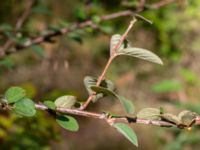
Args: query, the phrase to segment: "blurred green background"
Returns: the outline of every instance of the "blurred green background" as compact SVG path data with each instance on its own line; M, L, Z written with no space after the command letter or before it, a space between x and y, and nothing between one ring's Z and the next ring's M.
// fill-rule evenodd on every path
M148 9L150 4L160 2L155 0L148 0L145 5L147 8L139 14L153 21L152 26L142 21L136 24L128 37L135 46L148 49L159 55L164 62L164 66L157 65L137 59L120 58L112 64L106 76L115 83L119 93L133 101L137 111L146 107L162 107L168 112L176 114L182 110L187 109L200 113L200 81L199 77L200 71L200 1L196 0L179 0L157 9ZM80 101L84 101L88 96L83 83L84 76L89 75L98 76L105 64L109 56L109 41L112 34L118 33L122 34L128 25L131 17L122 17L112 20L103 22L99 24L99 29L86 28L77 30L69 34L57 37L53 43L46 43L29 47L22 51L4 57L0 59L0 92L2 93L11 86L16 85L21 86L27 90L30 98L32 98L36 101L53 100L59 96L65 94L72 94L78 97ZM38 111L36 116L32 118L20 118L9 112L0 110L0 149L5 150L75 150L124 150L136 149L141 150L198 150L200 146L200 133L198 127L194 128L190 131L170 128L164 128L142 125L132 125L138 136L139 144L139 148L135 147L120 134L104 122L88 118L77 117L80 127L79 132L73 133L65 130L58 126L55 121L48 113ZM18 42L22 42L29 37L35 37L60 28L65 26L69 26L74 22L81 22L88 19L98 18L98 16L129 9L135 11L140 1L136 0L59 0L55 1L51 0L39 0L34 3L30 15L23 26L20 30L21 34L13 35L12 29L16 23L17 19L23 12L26 5L27 1L23 0L5 0L0 2L0 45L4 44L7 38L12 38ZM97 103L90 105L89 110L98 112L109 111L118 114L124 114L123 110L118 102L109 100L109 98L105 98Z

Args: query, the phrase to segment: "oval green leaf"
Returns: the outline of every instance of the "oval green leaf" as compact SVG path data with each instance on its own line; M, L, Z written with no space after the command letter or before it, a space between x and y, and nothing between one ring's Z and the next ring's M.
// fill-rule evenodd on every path
M161 119L160 116L160 110L155 108L145 108L143 109L137 113L137 118L145 119L156 120L160 120Z
M70 131L74 131L72 132L78 131L79 127L79 126L75 118L72 117L67 115L63 116L65 115L58 115L56 118L56 122L62 127L65 129L69 130Z
M122 134L133 144L138 147L138 142L137 137L134 131L127 125L123 123L117 123L113 125L115 126L114 127Z
M9 104L12 103L14 103L20 100L26 96L26 92L23 88L19 87L11 87L6 91L5 96L6 99Z
M18 101L14 104L14 111L18 114L24 116L30 117L35 115L36 114L35 103L31 100L27 98L24 98Z
M76 97L74 96L64 95L66 96L62 96L56 99L55 102L55 106L57 107L68 108L72 108L76 102Z
M140 48L133 47L130 47L123 49L119 51L118 50L118 55L125 55L134 57L142 59L148 61L159 64L163 65L163 63L161 59L155 54L152 52L151 51Z
M127 113L133 114L135 110L135 108L132 102L132 101L129 100L124 97L120 96L117 96L123 106Z

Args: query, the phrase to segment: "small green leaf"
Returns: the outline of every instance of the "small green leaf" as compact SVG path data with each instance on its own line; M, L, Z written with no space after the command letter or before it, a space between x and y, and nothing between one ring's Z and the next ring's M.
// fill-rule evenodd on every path
M162 65L163 63L162 61L157 55L150 51L140 48L132 47L127 47L129 48L121 49L118 51L118 55L125 55L135 57L148 61L155 63L160 64Z
M110 56L112 56L116 54L118 52L124 49L125 48L131 47L130 46L130 42L129 41L125 39L121 45L116 51L115 48L118 44L120 42L121 36L120 34L115 34L111 37L110 44Z
M6 91L5 96L6 99L9 104L12 103L14 103L18 101L26 96L26 92L23 88L17 87L12 87L10 88Z
M62 96L56 99L55 102L56 107L68 108L72 108L76 102L76 97L74 96L65 95L67 96Z
M181 83L175 80L166 80L162 81L152 86L152 90L155 92L160 93L173 92L178 91L182 89L182 87Z
M124 97L121 96L117 96L121 103L125 109L127 113L133 114L135 110L135 108L132 102L133 101L128 100Z
M99 24L101 20L101 18L99 16L95 15L93 16L92 17L92 21L97 24Z
M55 110L56 108L56 106L54 102L52 101L44 101L44 105L48 107L50 109Z
M134 131L127 125L123 123L117 123L113 125L115 126L114 127L122 134L133 144L138 147L138 142L137 137Z
M72 117L67 115L63 116L64 115L58 115L56 118L56 122L62 127L70 131L78 131L79 127L79 126L75 118Z
M160 110L155 108L145 108L141 110L137 113L137 118L145 119L156 120L160 120L161 119L160 116Z
M120 102L125 109L127 113L132 113L130 114L134 113L134 107L133 103L129 100L128 100L124 97L118 95L112 91L109 90L109 89L97 86L91 86L91 89L97 93L103 93L101 94L106 95L110 96L109 95L114 97L120 100Z
M84 79L84 84L90 96L94 91L90 88L93 86L96 86L97 80L97 78L90 76L86 76ZM103 80L100 85L100 86L109 90L112 91L114 90L114 83L113 85L112 81L108 80ZM93 99L93 102L97 102L96 101L104 96L102 93L97 94Z
M18 114L24 116L30 117L35 115L36 114L35 103L31 100L27 98L24 98L18 101L14 104L14 111Z
M111 91L108 89L103 87L97 86L91 86L91 89L97 93L101 93L105 95L110 95L116 97L116 94L112 91Z

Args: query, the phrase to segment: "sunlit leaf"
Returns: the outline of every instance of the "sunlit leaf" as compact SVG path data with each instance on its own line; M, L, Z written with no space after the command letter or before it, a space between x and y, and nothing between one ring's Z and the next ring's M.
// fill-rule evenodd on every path
M52 101L44 101L44 105L48 107L50 109L55 110L56 108L56 106L54 102Z
M30 117L35 115L36 114L35 103L31 100L27 98L24 98L18 101L14 104L14 111L18 114L24 116Z
M155 54L153 52L140 48L133 47L129 47L129 48L122 49L118 51L118 55L125 55L135 57L148 61L153 62L159 64L161 64L162 66L163 63L161 59Z
M133 144L138 147L138 142L137 137L134 131L127 125L123 123L117 123L113 125L115 126L114 127L122 134Z
M6 99L9 104L12 103L14 103L20 100L26 96L26 92L23 88L17 87L11 87L6 91L5 96Z
M56 120L57 123L62 127L70 131L75 131L73 132L78 131L79 127L79 126L75 118L72 117L67 115L57 115Z
M68 108L72 108L76 102L76 97L74 96L68 95L64 95L66 96L62 96L56 99L55 102L56 107Z
M137 113L137 118L145 119L156 120L160 120L160 110L155 108L145 108L141 110Z

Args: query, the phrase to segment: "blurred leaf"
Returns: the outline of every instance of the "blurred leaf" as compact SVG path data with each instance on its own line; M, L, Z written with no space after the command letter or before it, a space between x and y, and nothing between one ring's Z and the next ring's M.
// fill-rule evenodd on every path
M133 105L132 101L128 100L124 97L120 96L117 96L121 103L125 109L127 113L132 114L134 113L135 109L134 105Z
M160 120L160 110L155 108L145 108L141 110L137 113L137 118L145 119L156 120Z
M73 96L65 95L67 96L62 96L56 99L55 102L55 106L57 107L68 108L72 108L76 102L76 98L77 97Z
M34 13L38 13L41 14L52 15L52 11L46 7L42 6L38 6L34 7L30 10Z
M115 126L114 127L122 134L133 144L138 147L138 142L137 137L134 131L127 125L123 123L117 123L113 125Z
M129 47L130 48L120 49L119 48L118 55L125 55L139 58L145 60L159 64L161 64L162 66L163 63L161 59L156 55L150 51L140 48L132 47L131 48Z
M25 98L21 99L22 100L16 102L14 105L14 111L18 114L24 116L30 117L35 115L36 114L35 103L31 100L27 98Z
M107 33L107 34L111 34L113 32L113 28L111 26L107 25L102 25L99 27L101 31Z
M82 38L80 34L76 32L71 32L68 34L66 35L71 39L72 39L77 42L81 44L83 43L83 42Z
M38 55L42 57L46 56L45 55L44 49L40 46L38 45L34 45L29 47Z
M182 87L181 83L175 80L164 80L158 83L153 85L152 88L153 91L159 93L173 92L178 91L182 89Z
M62 127L70 131L78 131L79 127L79 126L75 118L72 117L67 115L63 116L64 115L58 115L56 118L56 122Z
M101 19L99 16L95 15L93 16L92 17L92 21L97 24L100 23Z
M56 108L56 106L54 102L52 101L44 101L44 105L48 107L50 109L55 110Z
M6 58L0 59L0 66L4 66L10 69L13 68L14 64L13 60L11 58L7 57Z
M8 103L8 104L13 103L14 103L20 100L26 96L26 92L23 88L19 87L10 87L5 93L5 97Z
M180 72L183 77L186 81L186 82L193 83L197 82L198 80L198 79L197 75L193 72L187 69L182 68Z
M14 29L13 28L10 24L2 23L4 24L0 24L0 30L6 31L10 31Z

